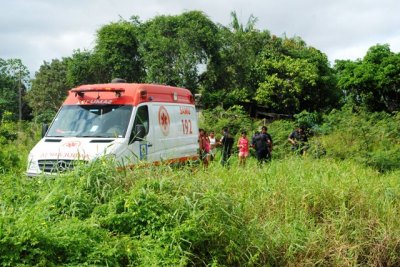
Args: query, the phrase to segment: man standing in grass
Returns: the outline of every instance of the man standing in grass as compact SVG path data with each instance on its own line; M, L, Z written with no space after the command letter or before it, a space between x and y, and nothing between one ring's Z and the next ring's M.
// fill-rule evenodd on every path
M303 126L299 126L289 135L288 140L289 142L292 146L292 151L293 151L300 154L301 155L305 155L306 153L308 139L305 131L305 127Z
M263 126L261 131L262 132L257 135L254 136L252 142L252 146L255 148L256 152L257 159L259 164L261 164L265 162L270 159L271 159L272 145L273 147L272 139L271 135L267 133L267 127Z
M222 160L221 162L224 167L228 162L228 158L229 159L231 155L232 149L234 143L234 139L230 133L228 128L226 127L224 127L223 131L223 135L220 141L220 143L222 146Z

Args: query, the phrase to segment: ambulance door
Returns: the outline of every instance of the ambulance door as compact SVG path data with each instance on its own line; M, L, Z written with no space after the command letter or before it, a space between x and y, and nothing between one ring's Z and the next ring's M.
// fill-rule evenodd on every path
M131 155L126 155L131 158L134 163L145 161L152 161L151 157L148 156L152 154L153 146L152 139L153 141L153 131L149 115L149 111L150 107L146 104L137 107L135 117L133 121L132 129L130 135L128 147Z

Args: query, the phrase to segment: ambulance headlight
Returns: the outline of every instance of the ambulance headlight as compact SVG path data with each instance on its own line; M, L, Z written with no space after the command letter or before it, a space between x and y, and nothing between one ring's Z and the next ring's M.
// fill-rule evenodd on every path
M35 173L39 171L38 161L31 155L29 155L28 158L28 165L27 172L30 173Z

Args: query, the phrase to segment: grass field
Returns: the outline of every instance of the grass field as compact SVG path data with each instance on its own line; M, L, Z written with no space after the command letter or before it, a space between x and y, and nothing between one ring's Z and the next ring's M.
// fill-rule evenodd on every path
M52 266L57 265L80 266L84 265L107 266L185 266L189 265L206 266L400 266L400 226L398 222L400 201L399 170L382 173L349 160L319 159L286 156L260 167L251 158L245 168L238 168L234 157L229 168L225 168L215 161L207 170L198 165L175 169L166 166L117 172L110 162L100 161L90 165L82 166L70 173L59 176L28 179L24 176L22 170L5 173L0 181L0 266Z

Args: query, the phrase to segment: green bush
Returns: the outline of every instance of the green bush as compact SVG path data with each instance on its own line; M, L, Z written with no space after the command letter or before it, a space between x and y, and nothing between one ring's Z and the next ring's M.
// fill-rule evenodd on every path
M208 132L212 130L217 134L222 132L223 127L228 127L233 135L240 135L240 130L246 130L249 134L254 128L253 123L251 119L241 106L235 105L226 110L219 106L214 109L210 110L204 110L202 111L199 124L200 128L204 128Z
M288 141L288 137L290 133L294 130L295 126L295 122L294 121L286 120L277 120L273 122L268 126L268 131L271 135L273 140L273 152L272 154L274 159L280 159L292 154L291 147L291 146Z
M398 141L400 137L400 114L375 113L371 113L363 111L354 112L351 108L346 107L339 111L335 110L324 117L324 122L321 127L321 132L325 134L320 138L320 141L326 149L327 155L341 159L351 159L367 165L372 166L380 171L386 171L400 168L400 145Z
M5 121L3 117L3 121L0 125L0 173L5 173L9 171L22 170L26 169L26 161L29 151L39 139L39 137L36 125L31 123L21 122L17 123L9 121Z
M17 139L17 130L18 132L17 123L14 121L10 120L9 115L12 113L8 112L5 112L0 123L0 145L4 145L13 141Z

